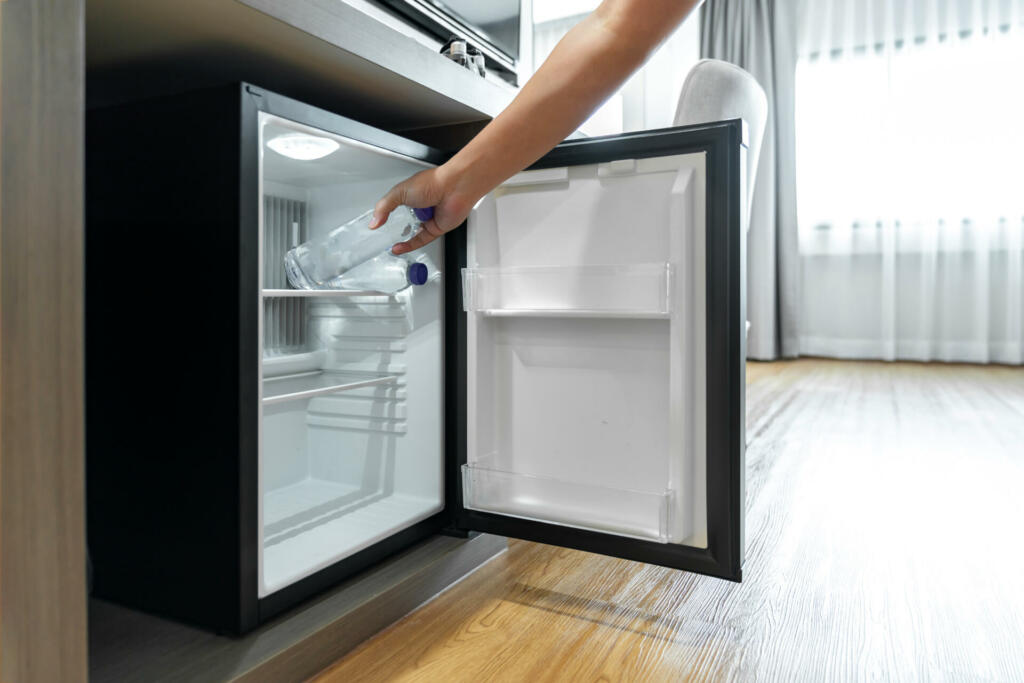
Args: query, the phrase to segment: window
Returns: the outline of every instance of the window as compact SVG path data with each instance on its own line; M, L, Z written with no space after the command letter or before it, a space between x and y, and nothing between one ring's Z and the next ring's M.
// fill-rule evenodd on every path
M798 195L801 247L813 249L822 228L869 228L890 222L906 232L925 225L990 225L1003 221L1020 221L1024 213L1024 42L1021 33L1001 30L960 37L939 36L921 41L807 57L798 62L796 102Z

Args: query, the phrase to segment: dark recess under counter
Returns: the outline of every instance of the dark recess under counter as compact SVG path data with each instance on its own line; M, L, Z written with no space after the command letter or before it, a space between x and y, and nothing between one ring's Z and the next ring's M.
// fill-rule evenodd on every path
M504 537L482 534L469 539L435 536L381 563L240 638L222 636L95 599L89 604L89 680L95 683L136 681L150 683L161 681L219 682L224 681L302 681L322 670L372 635L393 623L508 547Z

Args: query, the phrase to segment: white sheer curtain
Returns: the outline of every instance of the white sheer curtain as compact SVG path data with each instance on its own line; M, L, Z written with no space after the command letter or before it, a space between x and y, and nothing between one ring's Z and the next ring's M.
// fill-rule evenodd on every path
M580 127L588 135L602 135L670 126L682 84L688 71L699 59L700 40L698 11L694 11L691 15L624 86L614 94ZM548 0L542 4L534 3L535 20L540 19L534 26L533 66L539 67L561 39L569 30L599 4L599 0L571 0L567 2ZM568 16L559 16L566 11L574 12Z
M1024 45L1024 0L807 0L803 6L796 85L797 183L803 289L800 353L842 357L1015 363L1024 363Z

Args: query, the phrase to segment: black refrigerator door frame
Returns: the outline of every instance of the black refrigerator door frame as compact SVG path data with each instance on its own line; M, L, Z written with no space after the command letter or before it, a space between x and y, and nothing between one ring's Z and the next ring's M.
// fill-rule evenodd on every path
M256 378L261 360L257 332L260 296L259 288L258 237L252 226L258 226L259 196L259 114L263 112L342 136L365 144L436 165L443 163L447 156L439 150L245 83L241 85L240 168L240 284L239 288L240 332L240 438L244 452L256 452L259 421ZM243 457L240 462L242 551L241 603L243 607L243 630L247 630L306 599L436 533L451 524L450 489L445 491L445 509L315 573L262 598L258 598L258 475L258 461ZM446 445L442 456L446 464L450 459ZM450 288L446 282L445 300Z
M455 448L455 458L449 462L446 487L459 529L491 533L700 573L736 581L741 581L744 543L745 353L745 237L741 220L746 129L742 119L563 142L530 168L535 169L704 152L706 163L706 312L707 499L708 545L706 549L637 539L467 509L462 505L461 466L467 462L466 318L458 286L447 288L446 335L447 389L455 394L454 410L449 411L446 430ZM447 235L445 262L449 274L466 266L466 231L462 229Z
M436 533L487 532L697 572L738 581L741 577L743 533L745 342L745 238L740 227L743 157L746 142L744 122L738 120L563 142L530 168L534 169L699 152L706 154L707 376L725 381L707 383L707 449L708 549L641 540L469 510L463 507L460 470L466 462L466 319L458 273L466 264L466 226L447 235L444 240L445 281L443 341L445 410L444 415L445 506L441 512L263 598L258 598L258 461L240 458L241 579L240 583L241 631L248 630L298 603ZM451 157L441 151L248 84L241 84L239 249L240 371L239 440L244 452L256 452L259 425L257 369L261 361L257 333L260 297L258 252L259 162L259 113L268 113L437 166Z

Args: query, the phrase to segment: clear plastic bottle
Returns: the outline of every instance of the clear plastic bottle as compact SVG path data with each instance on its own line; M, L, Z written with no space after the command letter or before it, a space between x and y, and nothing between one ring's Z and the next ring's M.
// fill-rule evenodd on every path
M477 51L472 56L474 67L479 76L486 77L486 65L484 56L481 52Z
M433 216L433 208L417 209L401 206L392 212L386 222L375 230L369 230L369 223L372 217L372 209L336 228L322 238L310 240L288 251L283 261L288 279L292 286L299 289L329 289L346 288L334 284L340 276L362 263L375 257L398 242L408 240L420 230L422 223Z
M358 265L331 281L331 289L362 290L393 294L413 285L424 285L428 280L428 267L422 262L412 262L391 253L389 249Z

